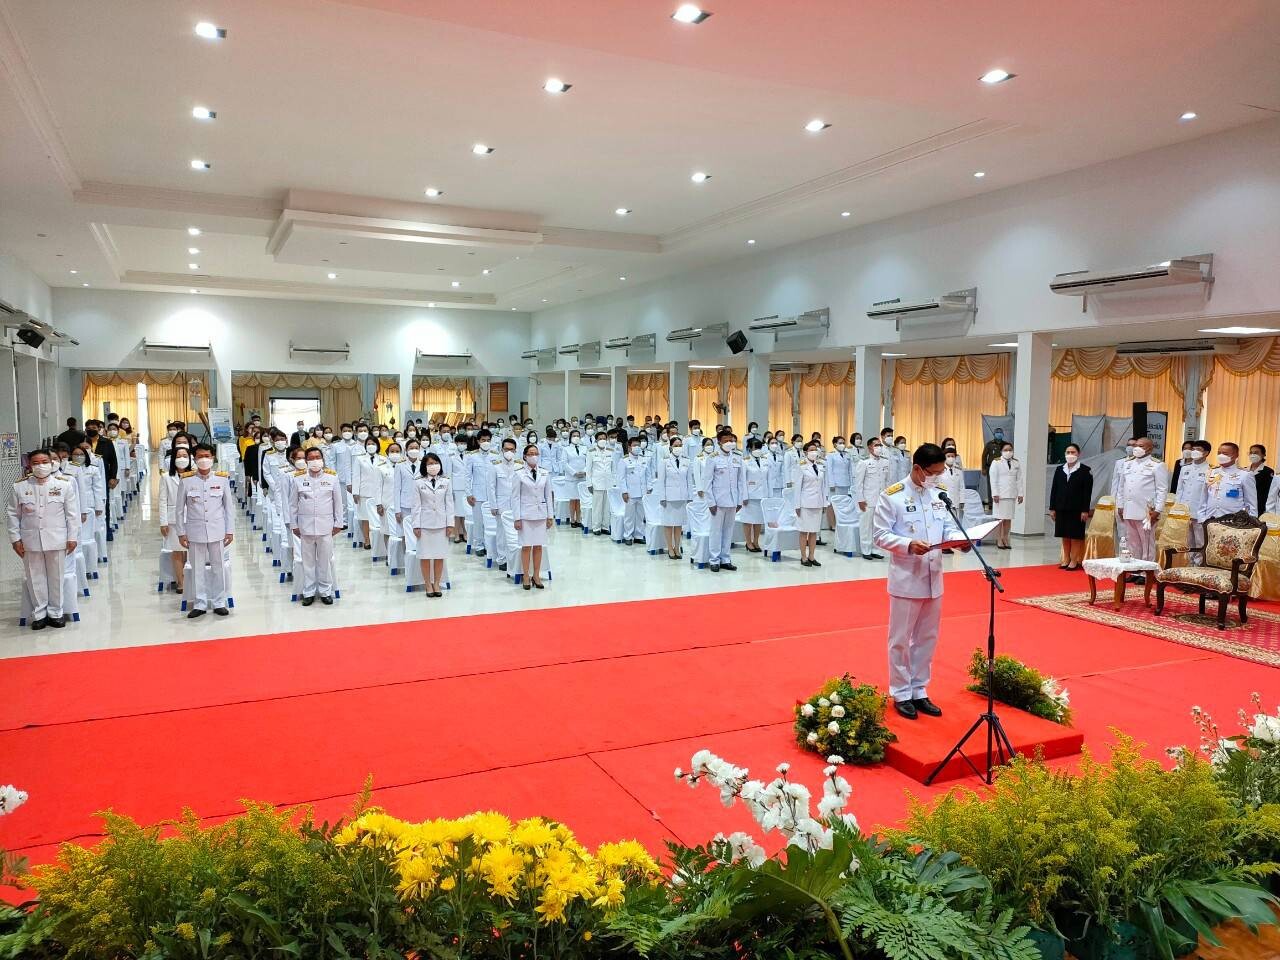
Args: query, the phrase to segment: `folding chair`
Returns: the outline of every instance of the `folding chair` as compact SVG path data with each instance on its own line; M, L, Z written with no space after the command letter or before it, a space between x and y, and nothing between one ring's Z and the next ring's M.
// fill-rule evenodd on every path
M180 604L181 612L187 612L193 600L194 581L189 551L184 568L184 581L182 598ZM226 592L228 608L235 608L235 603L232 594L232 559L230 550L224 550L224 581Z
M860 541L860 515L855 502L851 496L838 494L831 497L831 503L836 519L834 552L851 558L862 553Z
M590 524L590 507L593 495L589 491L589 484L584 481L578 483L580 510L580 514L585 518L582 523L582 535L587 536L591 535Z
M487 507L483 512L484 534L484 540L486 553L485 562L486 568L490 568L494 565L498 539L500 532L500 518L496 517Z
M64 573L63 584L63 614L73 622L79 622L78 595L75 586L75 575ZM24 578L20 605L19 626L25 627L31 619L33 604L28 587Z
M704 499L696 497L687 504L687 516L689 535L691 543L690 562L699 570L707 567L709 556L710 518L709 509Z
M157 572L157 592L163 593L167 587L172 586L176 589L176 578L173 568L173 551L163 549L158 553Z
M799 532L796 524L794 506L787 510L787 497L780 498L766 498L762 500L762 512L765 523L760 545L772 562L779 562L783 551L799 548Z
M569 514L569 500L570 482L567 477L557 476L552 478L550 483L553 501L553 509L556 526L568 522Z
M626 504L623 500L623 492L619 489L615 488L608 490L607 499L610 517L610 538L616 543L621 543L623 536Z
M651 491L644 496L645 536L646 548L649 555L657 555L666 553L665 531L662 524L663 516L663 509L661 505L661 497L657 492Z

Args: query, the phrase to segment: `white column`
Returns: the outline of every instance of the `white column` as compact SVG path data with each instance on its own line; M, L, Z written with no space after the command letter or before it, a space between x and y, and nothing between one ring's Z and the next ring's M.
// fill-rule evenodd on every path
M752 352L747 359L747 402L746 417L741 417L736 412L732 414L734 420L741 423L744 431L749 423L753 421L759 424L761 431L768 426L769 402L769 362L768 355L758 355Z
M407 421L408 411L412 408L413 390L413 368L416 357L409 362L409 366L399 372L399 398L400 418L402 422ZM430 415L429 410L424 420L424 426Z
M612 366L611 371L611 396L609 412L615 415L620 420L624 420L628 413L627 406L627 394L628 368L624 366ZM638 411L641 417L643 417L643 411Z
M1022 509L1016 512L1012 527L1013 533L1025 536L1044 535L1046 514L1046 471L1052 353L1052 335L1023 332L1018 335L1015 391L1014 430L1014 449L1026 472L1026 492Z
M878 435L882 425L882 363L881 348L874 346L857 346L855 350L855 431L861 433L865 442Z
M685 431L690 414L689 407L689 361L672 361L669 378L669 402L671 419L678 423L681 431Z
M17 402L18 427L20 450L26 452L38 446L43 441L42 421L40 412L39 361L34 357L15 351L13 359ZM100 408L91 414L94 419L105 419Z

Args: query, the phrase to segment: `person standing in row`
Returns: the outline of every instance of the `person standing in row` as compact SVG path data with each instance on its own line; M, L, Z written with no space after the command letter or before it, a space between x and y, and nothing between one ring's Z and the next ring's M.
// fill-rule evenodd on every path
M642 442L637 436L627 439L628 453L619 463L619 481L624 503L624 513L622 539L624 544L631 545L644 542L644 516L642 500L648 487L648 458L642 454Z
M1249 463L1246 470L1255 478L1256 492L1255 502L1260 507L1268 502L1270 493L1274 480L1274 470L1266 464L1267 452L1266 447L1261 444L1253 444L1249 449Z
M511 436L502 440L500 457L495 459L493 469L493 485L487 498L490 516L494 518L496 532L494 563L500 571L506 571L515 558L508 556L508 545L501 515L511 510L511 502L517 486L517 475L522 469L522 463L516 460L517 442Z
M363 443L363 453L352 460L352 492L355 503L360 540L364 550L372 550L371 529L380 529L381 498L384 484L383 465L387 462L381 454L378 440L362 430L365 435Z
M605 535L610 532L611 523L607 498L608 492L615 484L614 457L608 446L607 434L600 430L596 435L594 448L587 453L587 475L588 491L592 497L588 529L598 536Z
M1154 445L1149 438L1141 437L1133 441L1131 458L1116 464L1118 475L1115 485L1116 493L1116 511L1127 547L1135 560L1155 561L1155 525L1165 505L1169 484L1169 473L1165 464L1150 456Z
M1090 468L1080 462L1080 447L1073 442L1065 448L1065 463L1054 471L1048 512L1055 525L1055 535L1061 539L1061 558L1060 569L1069 570L1080 569L1084 556L1086 527L1091 513L1093 480Z
M794 487L796 494L796 504L797 526L800 532L799 545L802 566L822 566L815 558L816 544L822 521L829 483L826 478L826 465L818 462L819 444L811 440L804 448L804 459L796 468Z
M748 454L744 462L745 502L740 512L746 551L754 553L763 552L759 544L764 522L762 500L770 495L769 489L771 465L762 441L757 436L747 441Z
M335 471L325 467L322 448L314 447L305 451L305 469L296 474L291 485L290 515L292 519L294 536L299 537L303 577L302 606L311 606L318 595L325 606L332 604L334 591L333 574L333 537L340 533L345 513L345 499L343 487Z
M868 457L859 463L854 479L853 495L860 511L860 540L864 559L873 560L885 559L874 548L874 510L881 494L891 483L891 469L885 454L883 441L873 435L868 444Z
M486 499L493 485L493 473L496 459L492 449L492 433L487 429L481 429L477 435L477 447L468 456L470 471L470 493L467 504L473 508L473 528L474 555L479 558L484 558L487 552L485 530L485 517L488 511Z
M685 450L683 438L676 434L670 441L669 454L659 465L658 489L660 493L664 527L669 558L677 560L682 558L681 537L687 518L687 505L695 493L692 471Z
M77 537L81 519L77 486L73 479L55 474L52 457L48 450L33 450L27 457L31 475L14 484L7 512L9 539L15 552L23 561L25 582L31 602L30 626L35 631L46 627L61 628L65 625L63 607L66 559L77 547Z
M719 451L707 457L703 464L700 490L705 494L711 515L709 543L709 568L713 573L721 570L736 571L736 566L731 561L731 550L736 514L745 502L746 490L744 467L741 456L736 453L736 437L730 430L724 430L716 437Z
M524 451L525 469L518 471L514 477L516 486L511 499L511 512L519 537L524 590L545 588L541 578L543 548L546 544L547 532L553 524L553 502L549 484L549 473L539 468L540 456L536 444L528 444Z
M192 465L189 448L174 449L171 444L168 467L159 478L159 515L162 538L162 550L169 552L173 578L178 592L183 592L187 551L179 541L177 517L181 476L191 471Z
M1198 519L1202 525L1209 518L1224 516L1244 510L1254 517L1259 513L1256 495L1257 488L1254 476L1238 464L1239 448L1235 443L1225 442L1219 445L1217 457L1218 465L1208 472L1205 496L1200 508Z
M992 501L992 513L1001 522L996 532L997 548L1007 550L1012 548L1009 542L1011 525L1017 506L1023 502L1025 495L1025 475L1021 463L1014 457L1013 444L1006 442L1001 447L1000 458L991 463L988 474Z
M1175 501L1186 506L1189 515L1187 547L1198 548L1204 545L1202 524L1198 518L1207 493L1207 482L1210 470L1208 455L1212 450L1212 445L1206 440L1187 441L1184 447L1184 456L1177 465L1178 475Z
M430 598L442 598L443 570L455 521L460 522L455 513L456 509L450 479L444 476L442 460L435 452L428 452L422 459L415 485L416 499L408 521L416 536L418 557L423 578L425 595Z
M227 474L213 471L215 451L209 443L200 443L194 448L195 471L182 474L175 520L181 545L190 555L195 596L194 606L187 616L193 619L202 616L211 606L215 615L228 616L224 561L224 551L234 540L233 521L234 505Z

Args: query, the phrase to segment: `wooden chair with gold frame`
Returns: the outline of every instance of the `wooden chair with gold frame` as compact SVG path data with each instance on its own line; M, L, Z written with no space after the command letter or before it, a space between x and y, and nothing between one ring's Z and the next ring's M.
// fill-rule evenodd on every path
M1185 547L1164 550L1161 570L1156 575L1157 597L1155 615L1163 613L1165 591L1167 587L1199 596L1199 613L1204 616L1207 599L1217 600L1217 627L1225 630L1227 605L1232 599L1236 599L1241 624L1247 623L1247 604L1252 575L1267 531L1266 525L1245 511L1212 518L1204 522L1204 548ZM1182 553L1201 558L1201 565L1173 567L1174 557Z

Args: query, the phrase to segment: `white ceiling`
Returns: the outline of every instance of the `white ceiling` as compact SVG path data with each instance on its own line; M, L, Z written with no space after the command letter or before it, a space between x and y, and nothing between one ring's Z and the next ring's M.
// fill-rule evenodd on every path
M1273 116L1280 108L1280 3L1240 0L1209 7L1191 0L1081 0L1055 5L996 0L946 4L921 0L722 0L699 27L672 22L675 0L566 0L519 4L504 0L112 0L0 0L0 132L0 250L14 253L52 284L162 289L193 284L214 293L262 292L323 299L418 300L528 310L597 294L736 256L816 236ZM312 210L358 215L368 223L354 235L328 229L296 230L274 252L268 243L292 191L311 191ZM519 246L451 237L465 228L519 231ZM220 43L198 39L191 27L207 18L230 31ZM997 64L1019 75L993 88L976 79ZM558 98L540 90L552 74L575 85ZM213 123L190 118L197 103L218 111ZM444 223L446 238L401 235ZM834 125L816 136L802 129L815 116ZM497 148L483 159L469 152L477 140ZM214 164L208 173L188 169L193 156ZM713 175L700 187L688 179L697 168ZM427 185L446 191L437 203L422 196Z

